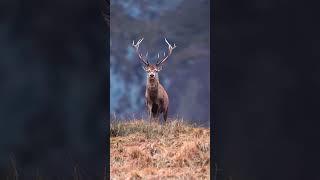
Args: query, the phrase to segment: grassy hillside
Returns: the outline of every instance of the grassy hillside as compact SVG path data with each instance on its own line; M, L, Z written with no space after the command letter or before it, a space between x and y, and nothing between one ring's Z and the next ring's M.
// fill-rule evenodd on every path
M136 120L127 122L111 122L110 157L110 166L111 179L163 179L209 179L210 171L210 133L209 129L197 127L179 120L171 120L166 124L162 125L141 120Z

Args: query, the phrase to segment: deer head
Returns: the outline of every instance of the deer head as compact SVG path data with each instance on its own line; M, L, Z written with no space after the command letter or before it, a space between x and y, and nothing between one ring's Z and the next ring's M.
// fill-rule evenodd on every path
M158 52L158 59L156 63L157 64L150 64L147 58L148 58L148 51L145 56L142 56L141 52L140 54L139 51L139 46L141 42L142 42L144 38L142 38L135 44L133 40L132 46L134 47L134 48L140 59L143 63L143 68L147 73L147 78L152 80L153 79L158 79L158 71L159 73L162 69L162 66L163 64L168 58L171 54L174 48L176 48L176 45L172 46L171 45L167 40L165 37L165 41L168 45L168 51L167 56L165 52L164 51L163 56L164 57L160 58L160 54Z

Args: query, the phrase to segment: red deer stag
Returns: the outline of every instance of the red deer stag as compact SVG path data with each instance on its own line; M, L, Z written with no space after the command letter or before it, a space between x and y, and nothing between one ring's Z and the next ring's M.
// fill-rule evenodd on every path
M142 37L136 44L132 43L133 46L140 59L143 63L144 64L143 68L147 73L147 82L145 96L146 100L145 100L148 112L150 123L155 118L158 122L160 119L160 114L163 113L163 118L166 123L168 112L169 98L167 93L163 86L160 84L159 79L158 72L162 71L162 66L163 64L168 58L171 54L174 48L176 48L176 45L172 46L165 38L165 41L168 45L168 51L167 56L164 52L163 57L163 59L159 58L159 52L158 55L158 59L156 63L157 64L150 64L148 60L147 61L148 52L144 58L139 52L139 47L140 43L144 40L143 39Z

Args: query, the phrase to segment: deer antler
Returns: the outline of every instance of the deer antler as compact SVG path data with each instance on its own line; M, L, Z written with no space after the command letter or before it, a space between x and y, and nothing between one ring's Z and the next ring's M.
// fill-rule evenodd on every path
M144 38L141 38L135 45L134 43L134 39L132 45L135 49L135 50L139 57L145 65L149 65L149 63L147 59L146 59L148 54L147 52L146 57L143 57L142 54L139 53L139 46L141 42L142 42Z
M165 55L164 60L163 58L162 60L157 62L156 65L158 66L164 63L168 58L171 54L174 48L176 48L176 47L175 43L173 46L168 42L166 38L165 37L165 41L168 45L168 51L169 51L166 57L165 54L165 51L164 53L164 57ZM159 57L159 52L158 54L158 59Z

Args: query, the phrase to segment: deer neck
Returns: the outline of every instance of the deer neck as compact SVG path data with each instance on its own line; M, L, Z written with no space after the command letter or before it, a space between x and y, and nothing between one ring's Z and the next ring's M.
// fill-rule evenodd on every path
M158 92L159 80L158 78L150 79L149 77L147 80L147 89L149 92L156 93Z

